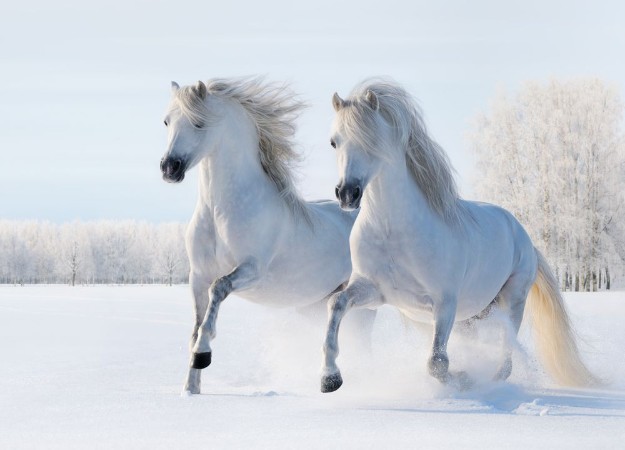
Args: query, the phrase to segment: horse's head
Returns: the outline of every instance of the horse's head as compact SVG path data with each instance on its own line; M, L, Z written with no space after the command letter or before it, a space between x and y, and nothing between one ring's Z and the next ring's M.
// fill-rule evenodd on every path
M211 147L209 140L213 137L207 131L209 116L208 94L206 85L199 80L196 85L181 87L176 83L172 81L172 99L164 119L164 123L168 130L168 143L167 150L160 163L163 179L168 182L177 183L183 180L186 172L206 156Z
M336 92L333 97L332 103L336 113L330 142L332 147L336 149L340 178L339 184L335 187L335 193L342 209L353 210L359 207L365 189L370 180L375 176L381 165L380 155L373 151L378 147L386 131L379 110L379 99L373 91L368 90L363 96L342 100Z

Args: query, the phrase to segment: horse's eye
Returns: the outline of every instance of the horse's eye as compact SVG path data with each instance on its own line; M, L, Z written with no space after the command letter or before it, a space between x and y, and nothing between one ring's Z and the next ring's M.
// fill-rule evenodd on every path
M332 139L331 138L330 144L332 147L336 149L336 142Z
M167 128L168 124L167 120L164 120L164 124Z
M203 128L202 124L193 124L194 128L199 130Z

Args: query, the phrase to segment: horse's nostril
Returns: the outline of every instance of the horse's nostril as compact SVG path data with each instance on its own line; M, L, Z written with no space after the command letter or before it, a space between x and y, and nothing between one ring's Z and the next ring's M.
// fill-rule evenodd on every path
M339 189L338 184L335 188L335 195L338 200L339 198Z
M174 172L176 172L180 169L181 165L181 160L174 160L172 166Z
M358 186L354 188L353 195L353 199L355 200L359 198L361 193L360 189Z
M160 160L160 168L162 172L164 168L164 158Z

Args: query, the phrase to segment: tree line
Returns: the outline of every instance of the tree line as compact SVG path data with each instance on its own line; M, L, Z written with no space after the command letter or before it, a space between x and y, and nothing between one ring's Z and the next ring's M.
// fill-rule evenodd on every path
M0 220L0 284L13 284L65 283L70 284L107 284L184 283L188 281L189 266L184 243L185 224L176 223L156 224L132 221L101 221L58 224L36 221L16 221Z
M498 204L511 211L525 227L537 246L546 256L556 271L563 290L592 291L611 288L615 274L623 275L625 264L625 136L623 132L623 103L616 88L596 79L583 79L562 81L554 79L546 83L528 82L515 94L500 93L492 103L488 112L477 116L470 139L477 158L475 186L477 197L486 201Z

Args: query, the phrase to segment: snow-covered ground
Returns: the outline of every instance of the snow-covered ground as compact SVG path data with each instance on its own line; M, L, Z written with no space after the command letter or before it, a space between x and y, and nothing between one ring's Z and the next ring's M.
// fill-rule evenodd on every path
M356 341L344 335L340 362L346 384L334 394L319 394L319 367L323 325L292 312L267 309L233 297L223 303L218 324L218 336L213 345L213 363L204 373L202 396L180 397L187 361L187 342L191 327L191 304L188 287L138 286L124 287L0 286L0 449L43 448L210 448L543 448L625 448L625 292L566 295L575 324L583 338L584 356L593 370L608 382L603 389L572 390L555 387L537 364L528 330L522 330L522 345L515 352L513 375L507 383L479 382L471 392L455 392L438 384L425 373L429 334L405 325L392 308L381 308L375 329L371 352L361 349ZM499 335L493 320L474 337L455 335L450 345L451 365L486 381L495 369L499 347L491 342Z

